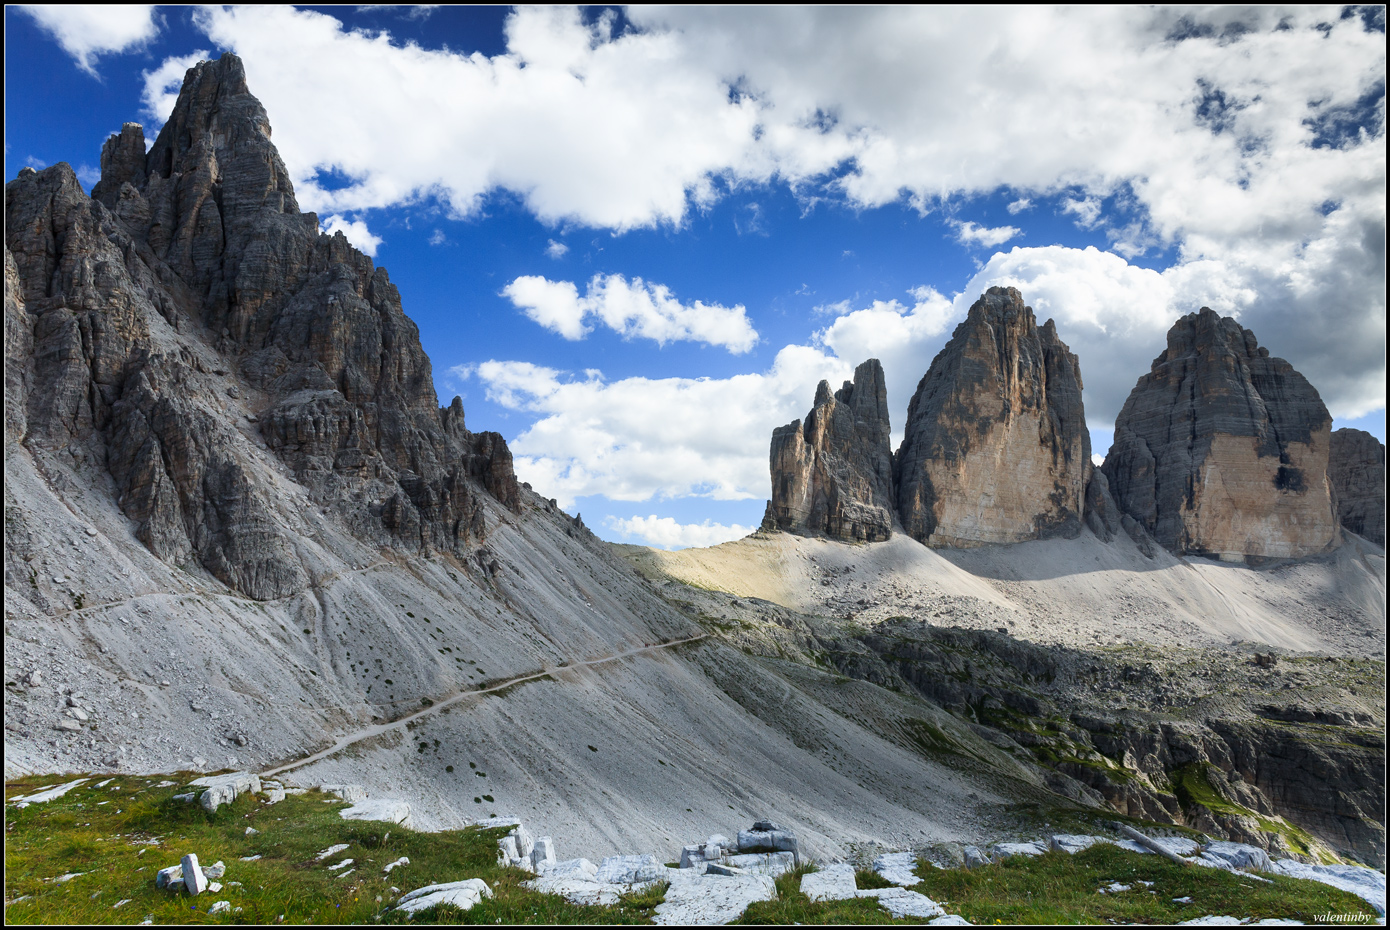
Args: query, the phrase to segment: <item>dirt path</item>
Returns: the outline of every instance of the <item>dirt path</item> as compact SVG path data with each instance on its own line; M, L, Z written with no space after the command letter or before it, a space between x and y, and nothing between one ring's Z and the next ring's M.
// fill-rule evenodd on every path
M330 747L293 762L262 772L262 777L269 777L302 767L330 756L357 742L377 736L396 728L405 726L419 719L442 711L470 698L501 690L523 682L535 680L579 667L597 665L705 639L709 634L701 634L693 637L637 648L598 658L573 662L544 669L538 672L512 678L482 689L465 691L422 710L387 723L371 725L341 737Z

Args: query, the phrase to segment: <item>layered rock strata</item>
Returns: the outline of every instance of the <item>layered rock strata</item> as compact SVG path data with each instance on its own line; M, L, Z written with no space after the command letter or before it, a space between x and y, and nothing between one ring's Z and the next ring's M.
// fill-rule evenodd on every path
M812 409L803 420L775 429L770 450L772 497L763 526L810 535L823 535L847 541L881 541L889 538L893 524L893 474L885 380L879 360L870 359L857 367L853 382L848 381L832 395L827 381L820 381Z
M1385 446L1369 433L1361 430L1345 428L1332 432L1328 472L1337 500L1337 515L1341 526L1380 545L1385 546L1386 499L1385 494Z
M174 110L147 155L142 127L130 122L102 148L102 178L88 198L67 163L21 174L6 186L6 435L42 457L64 452L109 471L119 503L144 545L169 563L200 566L238 592L264 600L304 591L311 576L272 478L259 466L260 452L271 452L325 510L338 512L360 539L373 544L464 553L485 534L478 494L490 494L515 511L520 497L509 452L500 434L468 432L460 400L440 409L419 337L386 273L339 235L321 234L315 214L299 212L287 171L272 142L267 114L248 89L240 59L230 54L190 69Z
M897 512L906 533L931 546L973 546L1079 534L1091 470L1089 433L1085 424L1078 360L1060 340L1051 319L1040 328L1016 288L992 287L974 305L922 379L910 403L904 438L895 458Z
M1316 390L1287 362L1259 346L1252 332L1206 308L1178 320L1168 333L1168 345L1133 389L1116 422L1115 441L1102 467L1118 507L1172 552L1214 556L1229 560L1299 557L1323 551L1337 540L1337 524L1328 472L1331 419Z

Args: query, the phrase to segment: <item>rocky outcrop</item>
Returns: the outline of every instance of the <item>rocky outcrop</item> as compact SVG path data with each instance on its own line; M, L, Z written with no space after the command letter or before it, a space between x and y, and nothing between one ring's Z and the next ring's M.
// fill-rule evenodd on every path
M893 478L889 420L883 371L878 359L870 359L857 367L853 382L848 381L832 396L827 381L820 381L813 407L804 420L774 430L770 451L772 495L764 525L768 529L779 529L807 535L823 535L847 541L879 541L889 539L893 524Z
M1341 526L1380 545L1385 546L1385 447L1371 434L1361 430L1345 428L1332 432L1328 472L1337 500L1337 515Z
M1116 421L1115 440L1102 468L1118 506L1170 551L1229 559L1300 557L1325 550L1338 540L1331 485L1327 477L1331 419L1316 390L1285 360L1272 357L1249 330L1207 308L1179 319L1168 333L1168 346L1132 391Z
M109 469L120 504L145 545L167 562L199 564L229 586L256 599L276 598L304 589L310 579L261 451L277 456L317 503L341 515L360 539L373 544L461 552L485 534L478 494L489 494L514 511L520 502L510 454L499 434L468 432L459 400L445 410L438 407L429 361L386 273L339 235L321 235L315 215L299 212L287 171L271 141L267 114L248 89L240 60L230 54L190 69L174 111L147 154L142 127L129 122L102 147L102 178L88 198L68 164L24 171L6 186L6 438L23 442L38 456L76 449Z
M1085 509L1086 487L1091 471L1089 434L1085 423L1078 361L1059 338L1052 320L1040 327L1017 289L992 287L976 302L924 376L910 403L904 438L895 458L898 514L905 532L930 546L973 546L1079 534Z

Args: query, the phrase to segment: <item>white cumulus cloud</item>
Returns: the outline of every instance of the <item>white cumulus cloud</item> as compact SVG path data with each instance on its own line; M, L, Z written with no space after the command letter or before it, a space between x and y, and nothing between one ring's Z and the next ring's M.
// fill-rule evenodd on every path
M627 338L638 337L650 339L661 345L675 341L694 341L720 346L736 354L748 353L759 340L742 304L730 308L697 300L689 304L682 303L664 285L645 282L638 276L629 281L622 274L593 276L582 298L573 282L551 281L541 276L522 276L509 283L501 292L530 319L570 340L581 339L593 330L590 320L596 320Z
M76 62L80 68L95 77L95 60L100 54L129 51L137 48L158 35L159 27L154 18L154 7L149 5L35 5L18 7L54 38Z
M569 247L565 244L553 239L549 239L545 250L545 254L552 259L559 259L569 252Z
M606 517L604 522L607 527L621 535L640 540L649 545L666 549L677 549L689 547L706 547L741 538L754 531L755 527L714 523L708 520L698 524L682 524L670 517L659 517L654 514L645 517L635 515L631 518Z
M699 495L721 500L762 499L769 495L768 450L772 430L802 416L810 406L817 383L825 378L835 385L852 376L852 366L812 346L787 346L778 353L770 370L724 378L630 378L609 382L592 369L579 378L527 362L493 360L451 370L459 378L478 377L489 400L511 409L536 414L536 422L509 441L518 475L568 508L576 497L599 493L615 500L645 501L655 496L676 497Z
M985 247L995 247L1022 234L1022 230L1012 226L1007 226L991 228L980 226L971 221L953 222L957 235L957 240L963 245L977 245Z

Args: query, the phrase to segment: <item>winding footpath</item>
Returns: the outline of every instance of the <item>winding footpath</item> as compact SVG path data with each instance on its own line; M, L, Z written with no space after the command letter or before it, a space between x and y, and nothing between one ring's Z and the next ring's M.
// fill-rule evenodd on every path
M598 665L706 639L709 634L703 633L692 637L636 648L593 659L577 661L543 669L537 672L511 678L485 688L464 691L424 709L386 723L372 725L342 736L330 747L297 760L260 773L262 777L270 777L305 766L335 754L353 744L408 725L420 719L447 709L467 699L502 690L517 684L549 677L577 668Z

